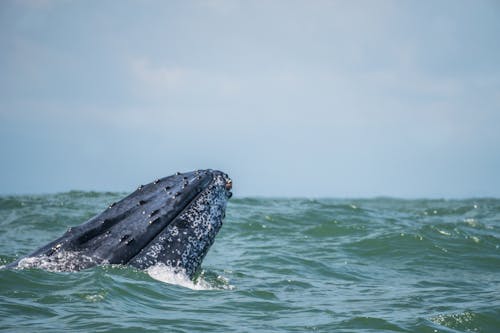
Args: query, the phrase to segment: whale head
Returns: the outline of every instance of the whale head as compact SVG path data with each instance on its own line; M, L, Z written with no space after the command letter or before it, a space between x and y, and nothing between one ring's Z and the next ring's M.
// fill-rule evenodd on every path
M196 272L222 225L227 202L232 195L232 182L226 173L215 170L199 170L191 172L181 173L155 180L151 183L139 186L137 190L118 202L112 204L105 210L81 225L71 228L61 237L34 252L30 255L14 263L17 267L36 267L67 271L78 270L100 264L118 264L129 265L142 269L158 264L163 264L183 272L191 278Z

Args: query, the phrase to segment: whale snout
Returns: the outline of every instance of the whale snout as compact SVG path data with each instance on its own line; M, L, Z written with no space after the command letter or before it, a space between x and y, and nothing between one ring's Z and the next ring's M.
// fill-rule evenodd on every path
M138 189L81 225L73 227L57 239L42 247L27 256L9 264L6 268L25 267L38 267L61 271L74 271L101 264L122 264L144 269L160 263L185 272L188 276L193 277L221 227L228 199L232 197L232 181L226 173L218 170L207 169L175 174L138 187Z

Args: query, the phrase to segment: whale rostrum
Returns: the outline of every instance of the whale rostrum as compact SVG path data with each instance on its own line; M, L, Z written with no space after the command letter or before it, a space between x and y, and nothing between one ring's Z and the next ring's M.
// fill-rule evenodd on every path
M208 169L175 174L138 187L135 191L121 200L112 204L101 213L82 224L68 229L62 236L28 255L6 266L6 268L27 268L32 267L60 271L75 271L103 264L116 264L129 265L143 270L157 264L162 264L184 273L192 278L200 266L202 261L221 227L228 199L232 196L232 182L228 175L220 171Z

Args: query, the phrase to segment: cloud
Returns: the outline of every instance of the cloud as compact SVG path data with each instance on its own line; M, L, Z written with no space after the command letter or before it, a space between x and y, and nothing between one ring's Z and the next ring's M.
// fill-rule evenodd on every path
M59 2L65 1L63 0L60 1L56 0L14 0L14 3L19 4L22 6L34 9L44 9L50 7ZM66 1L67 2L71 0L64 0Z
M132 61L131 66L132 72L141 83L142 84L146 84L148 88L156 94L160 94L173 91L177 91L185 89L190 84L194 83L195 79L193 71L184 68L176 67L153 67L149 61L143 59L140 59Z
M499 140L500 107L499 50L494 36L500 22L493 10L464 2L442 2L438 4L386 1L371 2L316 1L312 3L296 1L250 2L245 1L149 2L147 6L133 2L77 2L55 6L58 2L28 2L23 5L2 7L0 40L5 50L0 55L0 132L4 135L0 150L23 152L22 160L10 159L13 171L17 164L36 165L29 156L59 156L60 149L73 154L69 165L77 167L81 151L88 157L88 164L106 163L110 174L119 168L125 180L127 174L158 171L167 164L185 166L198 164L231 165L245 186L240 193L298 195L307 187L311 195L354 193L365 195L385 193L394 195L428 193L426 181L432 179L435 189L450 187L442 170L455 169L458 176L469 171L462 166L464 159L492 165ZM482 176L485 183L499 178L491 172ZM24 145L12 146L13 138L24 138ZM56 174L66 167L62 164L58 170L46 169L46 174ZM37 10L37 4L52 6L48 11ZM460 188L465 189L475 181L470 180ZM128 167L130 155L136 164Z
M240 80L236 77L221 73L178 66L168 66L161 64L154 64L149 60L143 58L130 61L129 67L133 77L138 81L134 84L138 92L147 96L163 98L171 96L174 94L181 95L190 95L194 96L199 95L217 97L229 97L237 95L240 91Z

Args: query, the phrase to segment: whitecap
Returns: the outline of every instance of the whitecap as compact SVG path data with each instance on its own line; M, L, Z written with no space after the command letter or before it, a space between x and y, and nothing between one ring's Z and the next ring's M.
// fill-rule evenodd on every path
M217 280L213 284L206 280L203 273L194 281L190 279L184 270L166 265L162 263L160 263L145 269L149 276L156 280L166 283L180 286L194 290L211 290L230 289L234 288L229 283L228 279L219 275L216 279L221 281L223 285L222 287L218 285Z

